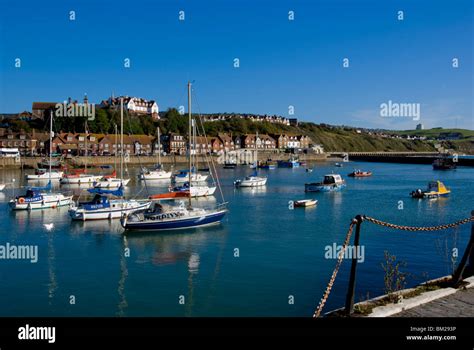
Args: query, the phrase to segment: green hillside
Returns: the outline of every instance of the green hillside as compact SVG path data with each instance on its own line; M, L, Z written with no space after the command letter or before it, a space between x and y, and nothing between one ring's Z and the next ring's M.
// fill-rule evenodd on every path
M453 129L435 128L430 129L422 130L415 130L391 131L390 133L402 135L419 136L425 136L429 138L437 138L442 133L458 133L462 134L464 138L474 137L474 130L462 129Z

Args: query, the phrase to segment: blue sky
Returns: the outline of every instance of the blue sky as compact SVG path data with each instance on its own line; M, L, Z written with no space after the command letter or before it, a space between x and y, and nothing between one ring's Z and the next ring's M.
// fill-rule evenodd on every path
M387 101L421 104L421 122L428 127L462 127L474 129L473 104L473 0L287 0L283 1L257 0L136 0L132 2L101 0L16 1L0 0L0 112L8 113L31 109L31 101L62 101L70 96L79 100L87 93L91 101L98 102L113 93L156 99L161 109L186 104L186 81L195 80L196 112L245 112L288 116L288 106L295 106L295 116L302 120L338 124L399 129L412 128L418 123L408 118L380 118L380 104ZM342 68L343 58L350 58L350 68ZM452 68L453 57L459 58L459 69ZM178 21L179 10L185 11L185 21ZM397 21L398 10L404 11L404 21ZM295 20L288 21L288 11L295 11ZM131 59L131 68L124 68L124 58ZM75 11L76 21L69 21L69 11ZM240 68L233 68L234 58L240 59ZM15 58L21 58L21 68L15 68Z

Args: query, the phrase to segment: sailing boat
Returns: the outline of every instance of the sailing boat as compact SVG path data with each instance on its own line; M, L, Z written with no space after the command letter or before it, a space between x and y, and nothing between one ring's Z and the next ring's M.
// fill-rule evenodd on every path
M213 195L217 188L216 186L209 186L206 184L198 181L190 180L192 181L187 181L181 186L175 186L174 191L188 192L191 197L202 197L209 196ZM196 127L196 120L192 118L191 120L192 132L191 140L189 147L189 155L191 162L191 168L198 168L196 157L197 153L197 141L196 134L197 136ZM194 175L192 173L191 177Z
M158 203L154 203L154 206L148 210L138 210L122 217L121 222L122 226L127 230L136 230L141 231L145 230L160 231L181 229L201 227L220 223L227 212L224 202L213 209L195 208L191 206L191 196L188 196L188 206L182 200L178 205L172 206L168 206ZM189 161L188 182L192 185L192 149L191 142L192 128L194 125L191 112L191 83L188 81L188 107L189 129ZM216 183L219 185L218 178Z
M86 121L85 128L86 133L85 142L85 149L84 168L83 172L80 171L76 171L72 174L68 174L64 175L60 181L61 185L71 185L69 184L80 185L85 184L90 186L102 177L99 175L86 174L87 169L88 147L87 140L88 132L87 125Z
M158 126L157 128L157 132L158 152L158 163L153 170L149 170L144 168L141 171L139 177L142 180L166 180L171 178L173 172L169 172L165 171L162 167L161 158L161 151L160 130Z
M122 175L119 179L116 176L116 167L115 165L114 170L114 171L111 175L107 175L103 176L92 184L94 188L116 189L121 188L119 187L125 186L129 183L130 179L124 179ZM117 143L117 139L118 137L117 132L117 128L115 125L115 143ZM123 133L123 127L122 129L122 135ZM113 161L116 163L116 160ZM117 151L117 146L116 149Z
M258 133L256 134L255 151L256 159L255 166L255 170L253 174L244 178L245 179L239 179L233 182L236 187L256 187L265 186L267 181L267 177L262 176L258 176L257 168L258 160L258 153L257 155L258 149L257 143L258 137Z
M51 111L50 121L49 158L50 156L49 169L49 173L50 177L47 185L43 187L31 187L27 188L26 194L22 195L10 200L9 205L12 210L21 210L44 209L61 207L70 205L72 201L72 196L66 196L61 193L52 193L51 174L52 141L53 133L52 129L53 121L53 112Z
M93 188L86 190L90 193L95 195L91 201L78 203L78 204L69 209L69 215L74 220L80 220L84 221L88 220L111 219L116 219L135 210L144 209L148 209L151 204L151 201L145 200L124 200L123 185L115 190L99 188ZM121 101L121 145L120 149L123 150L123 98ZM123 179L123 152L121 152L120 165L120 179ZM112 195L119 198L114 199L110 199L108 195Z
M189 182L194 183L205 182L209 176L198 172L198 168L196 162L196 125L194 124L195 120L191 117L190 121L189 132L189 161L190 165L189 169L181 170L178 174L174 175L173 179L176 184Z

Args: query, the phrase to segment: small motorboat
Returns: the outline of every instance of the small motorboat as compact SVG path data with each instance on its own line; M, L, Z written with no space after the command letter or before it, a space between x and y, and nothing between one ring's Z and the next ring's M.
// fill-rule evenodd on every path
M7 184L0 183L0 191L3 191L5 189L6 185Z
M305 183L305 192L327 192L338 191L342 189L346 186L345 182L339 174L328 174L330 175L325 175L322 182L312 183Z
M412 198L417 198L421 199L428 198L437 198L449 195L451 191L441 182L439 181L433 181L428 184L428 186L427 190L423 191L420 189L411 192L410 194Z
M372 176L372 172L370 171L355 170L351 173L347 175L350 177L368 177Z
M303 199L305 200L300 200L294 201L294 207L309 207L316 206L318 202L318 200L314 199Z
M312 168L306 168L306 172L310 173L314 171L313 170Z
M342 163L338 163L338 162L333 165L336 167L343 167L343 164Z

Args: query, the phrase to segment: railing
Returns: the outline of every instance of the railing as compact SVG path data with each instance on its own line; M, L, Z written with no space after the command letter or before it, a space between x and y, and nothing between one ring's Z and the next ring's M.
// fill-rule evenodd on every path
M357 251L360 240L360 231L362 223L365 221L388 228L414 232L420 231L429 232L444 230L462 225L471 222L471 236L463 256L452 277L452 286L458 286L462 280L463 276L468 260L470 269L474 269L474 209L470 217L453 223L429 227L417 227L398 225L386 222L370 217L363 215L357 215L351 222L343 244L342 249L339 253L338 259L328 284L318 306L312 317L319 317L329 296L342 263L346 249L349 244L352 233L355 225L354 251ZM353 313L354 305L354 296L356 280L357 257L353 255L345 306L345 313L348 317Z

